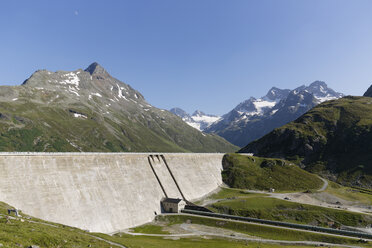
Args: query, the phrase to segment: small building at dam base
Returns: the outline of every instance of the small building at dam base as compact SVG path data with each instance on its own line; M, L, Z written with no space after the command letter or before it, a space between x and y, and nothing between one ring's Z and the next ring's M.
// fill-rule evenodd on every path
M178 198L164 198L161 202L164 212L169 213L179 213L185 208L186 204L187 203L183 200Z

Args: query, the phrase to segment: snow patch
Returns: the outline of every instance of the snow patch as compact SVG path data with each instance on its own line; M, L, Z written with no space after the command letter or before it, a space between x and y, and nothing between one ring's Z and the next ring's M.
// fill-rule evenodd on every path
M62 76L66 78L66 79L58 83L65 85L72 85L77 89L75 90L79 90L79 84L80 80L78 76L75 73L71 72L69 73L68 73Z
M80 147L79 147L75 144L69 140L67 139L65 140L72 146L80 151L81 151Z
M83 114L75 113L74 112L74 117L77 118L83 118L87 119L87 116Z
M102 95L98 93L90 93L93 95L100 97L102 97Z
M279 109L274 109L276 110L271 111L270 115L274 115Z
M118 91L118 97L121 98L123 97L122 90L121 86L120 88L118 84L117 83Z
M325 102L326 101L338 99L337 97L333 96L332 96L328 94L327 96L323 97L319 97L315 96L315 97L319 103Z
M192 116L191 118L196 122L205 122L210 124L219 120L222 117L214 116L209 116L206 115L202 116Z
M80 96L76 90L76 88L69 85L69 87L68 91L77 95L78 96Z
M262 99L258 99L252 103L254 104L256 108L258 113L263 114L265 107L266 109L269 108L273 108L276 104L276 102L274 101L266 101Z
M200 131L200 123L192 122L186 122L188 125Z

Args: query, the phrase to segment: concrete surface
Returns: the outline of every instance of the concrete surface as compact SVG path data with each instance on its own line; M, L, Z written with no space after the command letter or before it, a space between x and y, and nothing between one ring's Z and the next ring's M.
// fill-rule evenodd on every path
M161 213L160 201L164 194L148 162L148 156L152 154L140 153L33 153L0 153L0 200L9 204L32 216L46 220L76 227L94 232L110 233L152 221L156 213ZM192 200L203 196L216 189L222 182L221 174L223 154L163 154L172 172L187 200ZM156 167L162 174L162 180L167 193L178 196L178 191L163 162L159 161Z

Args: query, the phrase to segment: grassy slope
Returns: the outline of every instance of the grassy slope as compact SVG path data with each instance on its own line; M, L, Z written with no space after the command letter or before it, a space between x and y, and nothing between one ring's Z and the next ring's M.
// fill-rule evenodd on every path
M238 222L211 218L204 218L196 216L178 215L172 215L168 216L159 216L159 219L165 220L170 222L170 224L178 224L183 223L190 222L194 224L199 224L229 229L239 232L245 233L252 236L259 237L267 239L284 240L289 240L296 241L301 240L314 241L335 243L342 244L350 243L354 243L353 239L345 238L334 237L327 235L302 231L292 230L286 229L260 225L249 223Z
M225 247L234 248L295 248L299 246L293 245L286 245L268 244L253 242L248 242L206 237L177 238L164 238L160 237L140 236L135 237L130 235L118 234L111 237L107 237L111 240L118 243L126 244L127 247L132 248L163 248L167 247L178 248L227 248ZM307 247L315 247L313 246L300 246L306 248Z
M113 236L97 233L87 233L82 230L54 223L46 222L42 220L30 217L21 213L23 217L19 218L12 218L9 223L6 218L7 214L6 209L11 208L6 204L0 202L0 244L4 247L27 247L31 245L37 245L40 247L75 247L93 247L100 248L117 247L104 241L98 240L90 235L96 236L108 240L133 248L148 247L154 248L173 247L183 248L186 247L201 247L205 248L220 247L232 247L236 248L241 247L260 247L264 248L285 247L291 248L297 246L285 246L269 244L260 244L252 242L248 243L244 242L224 239L195 237L176 239L173 240L160 237L138 236L134 236L119 234ZM148 232L155 230L156 233L166 233L159 227L139 227L139 230L144 230ZM345 243L356 242L348 239L331 239L338 243ZM322 240L329 240L327 237Z
M228 191L225 193L220 193L221 195L229 195L228 199L223 200L212 204L208 207L213 210L222 213L257 218L289 222L305 224L309 224L323 226L327 226L328 221L333 221L337 224L364 227L372 223L372 217L367 215L321 207L291 202L279 199L271 198L256 194L243 194L236 190L224 189L221 192Z
M262 226L250 223L246 223L195 216L185 215L166 215L162 216L158 216L150 229L154 229L156 233L159 231L159 227L177 225L175 224L189 223L221 228L246 234L254 237L258 237L266 239L300 241L314 241L341 244L356 244L360 245L356 239L336 237L324 234L312 233L303 231L291 230L266 226ZM110 237L100 234L99 235L115 242L125 244L129 247L133 248L146 247L156 248L169 247L201 247L205 248L214 247L259 247L263 248L286 247L299 247L295 245L284 245L237 241L215 238L202 238L198 237L184 238L173 240L170 238L165 239L160 237L138 236L134 237L123 233L119 233ZM367 247L370 244L366 244L361 246ZM308 246L300 246L304 247Z
M79 106L63 109L56 106L48 107L29 102L23 103L4 103L0 104L0 112L3 118L0 118L0 151L79 151L100 151L104 152L135 151L200 152L219 152L232 151L237 148L219 137L210 135L204 136L174 116L167 117L168 123L155 121L149 126L144 122L130 120L124 115L118 113L119 122L106 118L94 111L84 106ZM83 113L89 117L86 119L73 117L69 109ZM165 112L166 116L171 114ZM70 142L76 146L71 145Z
M332 179L336 179L332 176L337 175L337 181L344 184L348 184L366 187L372 187L372 117L372 98L368 97L345 97L339 100L329 101L319 105L311 110L295 121L275 130L262 138L251 143L241 150L241 152L252 152L260 156L271 157L282 157L301 161L306 165L308 170L326 175Z
M317 189L322 186L322 181L317 176L307 172L295 165L285 160L264 158L247 156L236 154L226 154L223 161L224 167L222 174L224 182L231 187L235 188L265 190L272 188L278 191L295 191Z
M0 203L0 243L5 247L27 247L31 245L37 245L41 247L88 247L89 244L93 247L111 247L113 246L103 241L98 240L87 235L87 233L79 229L48 222L33 218L31 220L37 223L31 223L24 217L22 222L20 218L14 219L10 219L10 224L7 220L6 217L9 206L3 203Z
M372 193L368 193L364 191L360 192L360 191L354 188L353 188L342 186L333 182L329 182L329 185L325 191L326 192L348 201L356 202L359 204L369 205L372 206Z

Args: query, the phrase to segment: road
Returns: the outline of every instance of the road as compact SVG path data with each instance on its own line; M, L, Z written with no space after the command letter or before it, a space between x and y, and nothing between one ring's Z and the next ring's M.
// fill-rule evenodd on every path
M324 183L322 187L318 190L316 191L320 192L324 191L328 186L328 181L325 179L321 177L319 177Z

